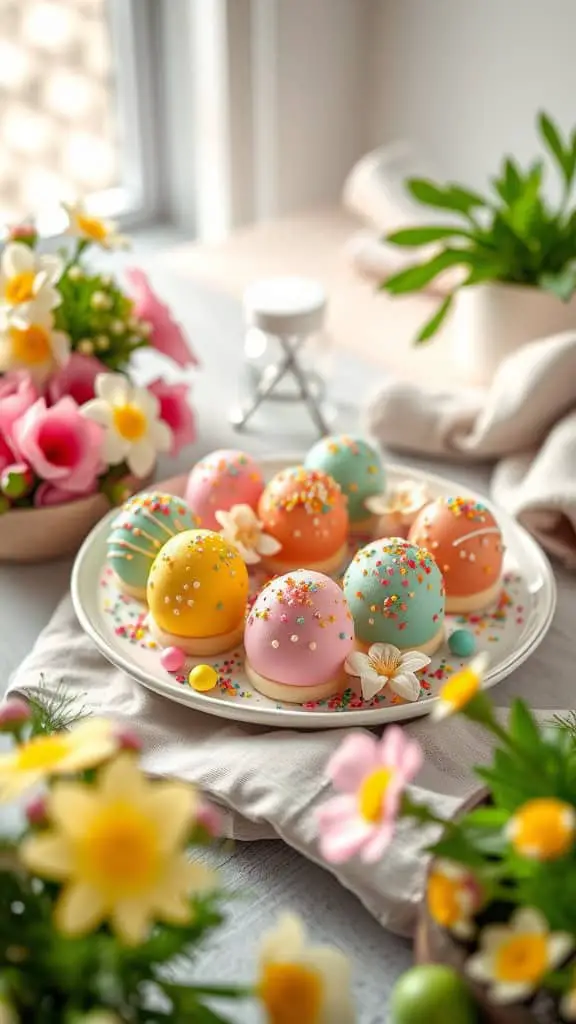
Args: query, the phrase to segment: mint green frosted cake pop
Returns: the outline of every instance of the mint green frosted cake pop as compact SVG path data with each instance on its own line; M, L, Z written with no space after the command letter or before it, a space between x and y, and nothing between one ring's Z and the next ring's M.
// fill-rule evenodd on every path
M159 551L170 538L183 531L195 529L199 526L199 520L181 498L157 492L152 492L134 496L124 504L112 524L107 541L108 561L115 573L123 590L130 595L143 599L146 594L146 588L149 571Z
M353 523L369 519L371 514L364 504L367 498L383 493L385 489L385 473L379 454L372 446L362 439L346 435L336 435L323 438L312 447L306 457L304 465L310 469L318 469L327 473L336 481L347 498L349 519Z
M428 551L398 538L386 538L371 543L360 549L350 564L344 578L343 590L354 620L356 638L365 644L389 643L401 649L419 649L431 654L442 642L445 605L444 584L442 575Z

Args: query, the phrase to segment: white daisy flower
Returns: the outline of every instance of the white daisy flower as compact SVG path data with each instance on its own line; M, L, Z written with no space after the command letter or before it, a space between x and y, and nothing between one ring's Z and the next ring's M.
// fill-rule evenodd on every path
M351 995L350 963L345 954L333 947L308 945L304 926L300 916L285 912L279 919L276 927L264 934L261 945L259 979L257 985L257 993L270 1021L296 1021L300 1024L354 1024L356 1018Z
M100 374L96 377L95 388L96 397L81 408L84 414L104 427L103 458L108 465L117 465L125 461L135 477L143 478L153 469L158 452L168 452L172 444L172 430L159 417L160 406L156 397L148 389L136 387L122 374Z
M574 938L567 932L550 933L546 918L537 910L532 908L520 908L515 911L507 925L494 925L486 927L481 933L479 951L471 956L465 966L466 973L473 979L489 986L491 1000L496 1003L513 1003L523 1000L539 987L545 975L563 962L574 947Z
M26 324L43 319L49 311L61 303L60 293L53 287L60 277L63 269L63 261L57 255L39 255L23 243L13 242L5 246L0 261L0 307L10 319Z
M80 239L97 244L107 249L122 248L128 245L128 239L117 232L117 226L115 222L90 215L86 210L82 202L77 202L73 204L66 203L62 204L68 216L68 222L67 233Z
M415 674L430 664L430 658L418 651L401 651L391 644L377 643L370 647L368 653L353 652L346 658L345 669L347 673L360 679L362 695L365 700L370 700L387 686L397 695L408 701L416 701L420 693L420 682Z
M54 330L52 313L48 310L41 316L37 316L28 325L18 321L5 320L0 335L0 373L23 369L28 371L35 384L40 388L57 367L66 365L70 355L70 339L66 333Z
M276 555L281 549L282 545L276 539L262 531L262 524L251 507L246 504L239 504L232 507L229 511L219 510L215 512L215 517L222 527L220 533L228 542L234 545L247 565L256 564L260 561L262 555Z

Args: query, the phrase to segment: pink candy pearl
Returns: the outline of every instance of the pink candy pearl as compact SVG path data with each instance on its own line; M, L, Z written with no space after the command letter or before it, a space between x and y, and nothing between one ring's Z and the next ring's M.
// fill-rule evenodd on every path
M162 665L169 673L177 673L182 669L185 663L185 655L183 651L176 647L168 647L162 653L160 659Z

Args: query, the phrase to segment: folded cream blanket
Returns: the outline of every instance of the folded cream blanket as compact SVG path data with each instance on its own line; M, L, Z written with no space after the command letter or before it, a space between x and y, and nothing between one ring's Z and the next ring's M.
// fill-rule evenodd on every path
M576 567L576 332L569 332L529 343L509 356L500 366L488 391L430 392L405 381L386 379L369 402L366 414L367 428L383 446L462 461L497 460L491 482L491 492L494 500L516 516L550 553L561 558L569 567Z

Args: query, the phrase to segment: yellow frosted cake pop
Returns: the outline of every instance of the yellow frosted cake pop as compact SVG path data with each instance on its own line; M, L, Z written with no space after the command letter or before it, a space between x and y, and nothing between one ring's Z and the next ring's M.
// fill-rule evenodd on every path
M177 647L194 656L209 656L228 650L242 641L249 580L246 567L237 549L213 531L197 529L180 533L165 544L153 564L148 578L147 593L149 608L149 628L152 635L162 647Z

